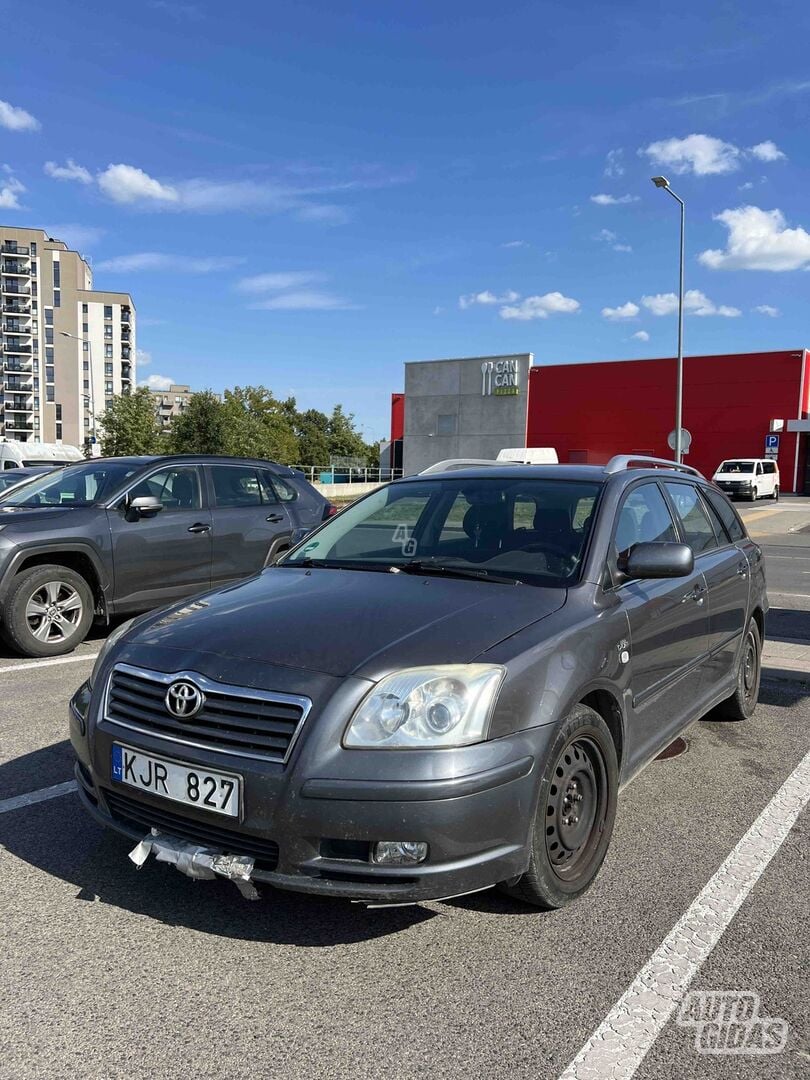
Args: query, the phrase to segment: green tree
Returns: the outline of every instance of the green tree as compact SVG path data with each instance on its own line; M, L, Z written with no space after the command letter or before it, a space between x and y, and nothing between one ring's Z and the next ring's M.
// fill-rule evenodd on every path
M227 452L236 456L248 456L275 460L284 463L296 463L298 447L295 429L290 416L290 401L281 402L264 386L237 387L224 393L223 411L226 417L226 440Z
M104 456L121 456L159 453L161 448L160 432L153 398L146 387L138 387L134 393L114 397L109 408L99 417L101 449Z
M168 448L174 453L217 454L229 454L226 435L227 417L223 404L212 391L206 390L193 394L184 412L175 418L172 425Z
M379 453L377 447L366 443L361 434L355 427L354 415L345 413L342 405L336 404L328 421L327 432L331 455L342 457L348 456L362 458L370 465L375 467L378 463Z

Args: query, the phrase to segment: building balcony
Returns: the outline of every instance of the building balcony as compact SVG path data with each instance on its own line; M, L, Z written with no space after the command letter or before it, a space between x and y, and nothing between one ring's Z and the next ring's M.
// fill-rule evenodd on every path
M32 353L32 346L28 344L24 344L17 338L13 339L5 339L3 346L3 350L6 354L10 355L27 354Z
M9 301L2 304L2 311L7 314L28 315L30 316L31 312L30 305L22 304L15 302Z
M6 413L12 412L17 413L29 413L33 411L33 402L17 401L13 402L5 402L5 409Z
M121 322L127 324L131 323L131 309L122 308L121 313Z
M31 277L31 269L29 264L18 262L3 261L0 265L0 272L4 275L20 276Z
M13 334L31 337L33 333L31 326L25 327L18 324L12 324L7 322L0 324L0 328L4 334Z
M28 246L20 245L13 241L5 241L0 246L0 252L5 255L22 256L30 259L30 249Z
M34 429L33 424L28 423L24 420L19 420L14 417L7 417L5 422L6 430L10 430L26 432L32 432Z
M17 281L11 280L3 282L2 288L6 295L15 295L30 296L31 292L31 288L30 285L23 284Z
M123 362L129 362L131 359L131 350L127 347L123 347L121 351L122 357Z

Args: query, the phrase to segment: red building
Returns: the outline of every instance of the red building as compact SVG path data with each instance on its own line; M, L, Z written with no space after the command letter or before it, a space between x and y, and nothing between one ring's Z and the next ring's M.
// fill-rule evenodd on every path
M810 492L810 353L805 350L685 357L683 422L693 439L685 460L710 477L724 457L765 457L766 436L775 432L779 435L778 458L782 492ZM671 459L667 438L675 425L676 359L672 358L534 366L529 369L526 446L554 447L561 462L603 463L616 453L642 453ZM392 455L395 449L401 463L407 403L404 394L393 394L391 412ZM443 398L440 410L449 411L450 403Z
M683 423L692 436L692 445L684 460L710 477L724 457L764 457L766 434L779 430L778 461L783 492L810 491L810 464L807 451L810 403L810 365L806 349L778 352L685 357ZM675 358L535 366L530 371L526 446L554 446L561 462L605 463L613 454L642 452L670 458L666 435L674 429L676 362Z

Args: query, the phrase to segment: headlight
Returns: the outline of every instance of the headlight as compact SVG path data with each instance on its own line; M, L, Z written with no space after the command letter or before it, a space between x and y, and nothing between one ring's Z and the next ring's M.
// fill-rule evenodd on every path
M406 669L386 677L368 694L353 716L344 738L346 748L411 749L462 746L482 741L486 736L491 709L504 674L503 667L484 664L468 664Z
M127 631L133 623L134 619L130 619L119 626L108 636L98 655L91 673L88 685L92 688L95 684L97 676L110 650L115 644Z

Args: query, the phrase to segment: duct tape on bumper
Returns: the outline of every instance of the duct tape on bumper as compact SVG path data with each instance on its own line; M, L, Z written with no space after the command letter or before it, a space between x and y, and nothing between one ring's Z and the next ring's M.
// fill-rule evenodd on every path
M233 881L245 899L256 900L261 897L251 879L254 868L254 859L248 856L228 855L209 848L192 843L159 831L153 828L136 846L129 854L130 859L139 870L153 853L157 861L173 865L186 876L198 880L210 880L219 876Z

